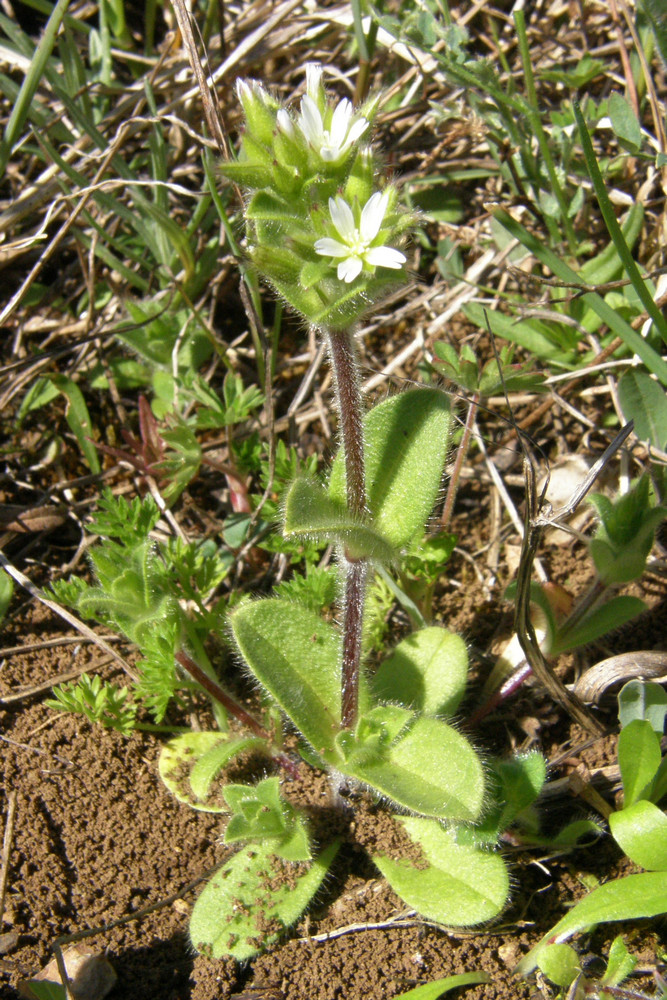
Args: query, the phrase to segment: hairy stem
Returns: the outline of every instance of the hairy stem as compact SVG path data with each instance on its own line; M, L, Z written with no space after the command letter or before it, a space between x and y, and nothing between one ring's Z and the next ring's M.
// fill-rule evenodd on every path
M357 371L356 359L352 335L345 331L331 331L328 336L331 360L334 377L339 416L346 475L347 506L351 514L360 516L365 513L366 503L363 439L363 411Z
M356 722L358 711L358 702L362 633L367 571L367 560L361 560L354 562L347 562L346 568L343 640L341 726L345 729L352 728Z
M353 516L362 518L366 511L366 496L363 439L363 410L352 334L346 331L329 331L328 338L339 414L346 475L346 495L348 509ZM343 729L353 728L357 719L362 636L367 570L367 560L347 560L346 565L344 605L343 636L341 725Z

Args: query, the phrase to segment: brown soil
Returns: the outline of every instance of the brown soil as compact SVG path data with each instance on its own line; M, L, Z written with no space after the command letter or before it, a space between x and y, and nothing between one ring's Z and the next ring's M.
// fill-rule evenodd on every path
M308 914L283 943L245 967L195 956L187 938L187 914L198 890L189 886L226 858L229 849L220 845L222 819L179 805L161 784L155 768L162 738L140 732L128 739L44 707L44 693L8 701L4 699L62 671L88 664L89 648L59 646L6 656L3 661L0 717L4 745L4 813L10 797L16 796L16 813L10 851L4 928L16 930L19 940L2 958L0 999L16 998L16 982L37 972L50 959L55 938L100 928L88 943L106 952L119 977L109 999L211 1000L235 996L255 1000L301 1000L315 993L324 1000L379 1000L396 996L420 984L452 974L480 970L488 971L492 983L465 991L470 1000L534 997L534 987L511 976L515 963L585 890L580 879L586 874L605 880L622 872L621 860L610 839L568 857L550 857L524 852L507 855L515 883L511 903L497 926L469 932L434 928L413 917L377 874L360 844L381 844L387 826L380 811L361 802L333 874ZM528 730L552 759L584 738L534 687L525 689L510 708L487 719L476 740L503 752L529 743ZM3 645L39 643L60 634L59 625L28 607L19 612L5 632ZM331 824L326 781L303 765L296 779L286 785L297 801L308 802ZM490 607L480 614L481 595L472 585L459 605L460 626L475 645L487 638ZM667 604L662 600L627 640L636 648L650 648L664 637ZM594 742L582 755L573 750L557 777L582 759L590 770L613 759L615 736ZM574 815L591 813L587 806L566 798L543 806L544 830L557 828ZM616 929L612 924L595 937L596 954L604 954ZM647 961L655 961L654 939L644 942Z

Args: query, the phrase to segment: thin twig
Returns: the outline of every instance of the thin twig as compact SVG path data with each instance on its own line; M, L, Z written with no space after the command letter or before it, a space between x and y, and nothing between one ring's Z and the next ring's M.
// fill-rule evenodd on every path
M17 792L14 788L8 796L6 816L3 839L2 857L0 871L0 932L1 932L4 920L4 911L6 890L9 868L9 860L13 838L14 824L16 810Z

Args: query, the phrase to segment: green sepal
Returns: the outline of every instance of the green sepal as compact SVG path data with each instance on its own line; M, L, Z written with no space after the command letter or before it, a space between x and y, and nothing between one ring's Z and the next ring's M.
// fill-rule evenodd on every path
M333 541L344 547L347 558L352 560L365 559L385 564L393 561L397 555L391 544L369 525L363 524L351 516L346 507L332 500L325 489L316 481L307 477L299 477L293 483L286 496L284 530L286 535L306 536L321 540Z
M238 754L253 750L268 752L267 742L257 737L232 738L228 732L194 732L180 735L169 741L161 750L158 765L159 775L166 786L178 800L197 810L216 813L224 813L228 810L221 794L223 787L221 783L214 783L215 776Z
M272 849L279 856L290 861L307 861L312 857L306 820L290 803L283 799L280 793L280 779L272 776L253 786L239 784L227 785L222 792L233 814L229 820L225 832L225 843L232 843L241 840L272 841Z
M405 710L392 705L370 712L370 722L363 715L356 731L363 736L352 753L348 743L346 760L342 760L338 766L341 771L365 783L403 807L421 815L450 820L473 821L479 817L484 803L485 783L481 761L468 740L445 722L435 718L404 715ZM387 731L384 739L378 731L381 727L381 712L387 713ZM364 736L368 741L368 753L364 756Z
M228 161L221 164L219 170L223 177L242 187L251 188L263 188L272 185L273 173L269 165L261 161L240 160L238 161Z
M383 854L373 855L373 861L394 890L405 902L426 918L445 925L471 926L490 920L502 910L507 899L509 888L508 874L502 858L497 854L457 844L453 832L445 829L436 821L414 817L396 817L395 822L403 827L409 838L421 848L422 858L415 862L406 858L395 860Z
M243 848L221 867L208 883L194 904L190 922L190 937L195 950L215 959L230 956L240 961L248 959L274 943L282 932L297 921L320 887L339 848L339 842L333 842L311 862L303 863L297 867L276 855L268 845L249 845Z
M438 497L447 453L452 418L449 397L437 389L421 388L407 391L382 402L368 412L364 419L367 506L375 529L398 549L405 548L416 535L421 535ZM345 502L345 478L344 457L340 451L334 461L329 482L330 498L341 505Z
M400 642L391 655L384 660L373 679L372 686L375 697L382 702L396 702L427 715L452 715L456 710L464 694L468 668L467 646L461 637L440 627L432 626L415 632Z
M245 213L246 218L255 221L270 221L294 224L294 208L289 203L266 190L260 190L252 196L246 208Z
M341 640L339 634L316 613L298 604L277 597L244 603L231 616L232 631L239 650L254 676L269 692L300 733L308 740L318 754L333 749L334 737L340 728L341 710Z

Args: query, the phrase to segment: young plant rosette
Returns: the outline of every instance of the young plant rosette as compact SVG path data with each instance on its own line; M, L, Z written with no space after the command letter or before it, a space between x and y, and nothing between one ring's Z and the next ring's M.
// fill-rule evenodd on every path
M532 754L506 765L483 764L478 752L451 720L464 694L468 664L464 640L439 626L425 627L402 640L371 677L364 661L364 617L367 580L377 565L393 566L423 533L440 491L453 419L448 396L432 388L414 389L387 399L363 413L352 325L404 274L405 256L400 247L410 218L397 207L397 189L380 178L368 141L376 99L356 111L347 99L333 104L324 93L321 68L309 66L305 94L295 115L254 81L237 84L246 122L239 159L221 170L246 190L247 253L257 270L303 318L328 338L342 442L327 481L303 476L293 481L284 506L284 534L324 539L336 546L343 597L339 628L310 608L278 597L243 601L230 616L230 629L235 648L272 707L298 735L304 761L328 773L335 804L343 786L395 810L397 841L414 845L407 853L371 851L374 863L404 901L429 920L452 925L473 925L496 917L508 897L508 875L495 846L499 835L534 799L544 779L544 761ZM284 783L275 775L252 785L224 785L224 768L239 753L262 750L280 764L281 738L215 732L181 735L162 754L159 773L178 798L195 808L230 813L224 841L244 844L214 876L195 903L190 929L193 946L213 956L247 959L269 945L304 912L334 861L339 842L315 844L307 816L289 801L289 767Z

